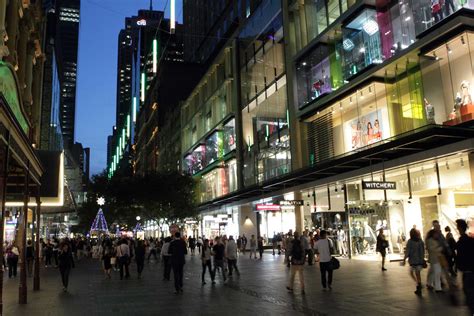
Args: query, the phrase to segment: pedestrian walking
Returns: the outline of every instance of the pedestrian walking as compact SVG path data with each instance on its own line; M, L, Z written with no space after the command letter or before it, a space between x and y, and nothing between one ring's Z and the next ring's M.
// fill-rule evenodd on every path
M105 276L106 280L107 278L109 279L111 278L112 260L112 250L110 247L110 245L105 245L104 249L103 247L102 258L101 256L102 261L103 269Z
M9 278L16 277L17 275L17 270L19 255L19 251L17 247L12 243L7 247L6 252L8 270L8 274Z
M428 252L428 261L430 265L428 272L427 281L427 287L430 291L434 289L437 292L442 292L441 284L442 268L440 258L442 255L442 247L439 241L440 234L436 229L431 229L428 233L426 239L426 248Z
M242 248L242 238L243 237L239 236L236 243L237 243L238 252L240 253Z
M142 272L144 268L145 256L145 248L144 244L142 240L139 240L136 245L134 253L135 253L135 259L137 267L137 278L140 279L141 277Z
M212 276L213 277L212 284L215 284L215 277L218 269L220 269L222 274L223 281L226 282L225 268L224 265L225 247L220 237L216 237L215 242L215 243L212 249L212 253L214 258L214 266Z
M243 234L241 240L241 252L244 253L245 253L247 242L248 242L246 237L245 234Z
M67 242L63 242L59 247L58 245L58 256L57 254L58 261L58 265L61 276L63 287L63 291L67 291L68 287L70 270L74 265L72 254L71 250L68 243Z
M290 230L288 234L285 235L284 243L285 251L285 259L284 261L289 269L290 266L290 262L291 262L290 258L292 243L293 238L293 234L291 230Z
M455 264L456 260L456 242L449 226L446 226L445 229L446 234L445 238L449 248L450 252L450 253L447 257L449 274L454 278L457 276Z
M129 278L130 276L129 270L130 258L130 248L128 244L126 239L122 239L116 249L116 252L119 265L120 273L120 280L123 280L124 274L125 271L125 278Z
M205 238L201 253L202 267L202 285L206 285L205 278L205 273L207 268L211 277L211 281L215 280L214 279L212 271L212 267L211 258L212 253L211 249L209 245L209 240Z
M170 281L171 267L171 254L169 254L169 247L172 240L171 237L167 237L164 239L164 243L161 249L161 256L163 261L164 269L163 276L163 280L168 281Z
M457 256L457 260L456 264L458 269L463 272L462 280L463 284L463 289L465 296L467 306L468 305L471 315L474 315L474 239L468 236L466 233L468 226L465 220L460 219L456 220L457 228L459 232L460 236L458 241L456 244Z
M196 243L197 249L198 247L199 254L201 254L201 249L203 245L203 239L200 237L199 236Z
M421 239L420 233L414 227L410 231L410 238L407 243L405 249L405 253L403 263L405 264L407 257L410 267L410 274L417 284L415 294L420 295L422 294L421 277L421 271L426 265L424 258L425 252L425 248L424 243Z
M195 255L196 241L197 240L193 237L190 237L188 240L188 242L191 254L193 256Z
M290 278L289 285L286 287L288 291L293 292L294 281L295 279L295 275L298 274L302 294L304 294L305 290L303 270L305 261L305 252L299 233L295 231L294 238L291 242L292 244L291 249L289 255L291 262Z
M31 277L33 272L34 252L32 242L31 240L28 240L26 250L26 260L27 266L28 276Z
M257 245L259 253L259 259L262 260L262 256L264 251L264 241L262 237L260 236L259 236L257 241Z
M386 251L388 247L388 242L383 232L383 228L381 228L380 230L379 228L379 233L377 237L376 250L377 253L378 251L381 255L382 259L382 271L386 271L387 270L385 267L386 255Z
M59 242L57 238L53 238L52 247L52 251L53 257L55 264L55 268L59 267L58 266L58 262L59 246Z
M254 258L257 259L256 253L257 245L257 241L255 237L256 236L252 234L251 236L250 243L250 254L249 258L251 259L252 258L252 254L254 254Z
M156 246L156 242L152 239L150 241L149 248L149 252L148 256L147 261L150 262L150 258L153 254L155 261L158 261Z
M187 253L187 249L186 244L181 238L181 234L177 231L174 236L174 240L170 242L168 253L171 254L171 264L173 272L174 278L175 290L175 294L182 293L183 291L183 279L185 260L185 256Z
M45 257L45 267L47 268L52 265L52 261L51 261L53 254L53 249L50 240L48 239L46 244L45 245L44 249Z
M305 230L300 238L301 243L304 250L305 258L305 260L307 256L308 264L311 265L312 265L312 261L310 257L310 253L311 247L310 241L307 230Z
M237 266L237 245L232 235L231 234L227 243L225 251L227 259L229 271L229 276L232 277L233 273L234 268L236 272L240 277L240 272Z
M331 248L333 248L329 239L327 239L327 233L325 230L321 230L320 234L320 238L315 244L315 250L318 255L318 260L320 264L321 281L324 291L327 287L330 291L332 289L333 271L331 264L331 258L332 260L331 252Z

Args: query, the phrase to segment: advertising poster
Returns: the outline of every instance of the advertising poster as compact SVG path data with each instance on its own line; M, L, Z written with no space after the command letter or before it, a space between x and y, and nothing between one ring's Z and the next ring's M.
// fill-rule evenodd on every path
M384 138L384 133L388 132L383 130L388 127L384 126L384 122L382 118L382 111L378 110L365 115L359 117L351 121L345 123L346 144L346 148L348 151L364 147L378 142Z

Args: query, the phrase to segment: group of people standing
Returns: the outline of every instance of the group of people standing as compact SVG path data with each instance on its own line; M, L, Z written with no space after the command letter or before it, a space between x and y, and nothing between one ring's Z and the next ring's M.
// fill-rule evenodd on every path
M428 232L424 243L421 237L421 233L415 228L410 229L410 238L406 244L404 262L405 263L407 259L410 266L410 273L416 284L415 294L422 295L422 287L421 271L429 266L426 289L440 293L443 292L443 285L448 288L452 298L454 299L453 293L457 288L456 279L458 270L463 272L462 282L467 304L474 315L474 239L466 234L468 226L465 220L457 219L456 224L460 236L457 242L456 242L448 226L445 230L446 236L442 233L439 221L433 221L432 229ZM425 248L428 255L428 261L425 260Z

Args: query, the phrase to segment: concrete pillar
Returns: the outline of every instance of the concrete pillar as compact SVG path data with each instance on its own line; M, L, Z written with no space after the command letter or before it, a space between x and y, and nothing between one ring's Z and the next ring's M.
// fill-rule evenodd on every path
M240 235L245 234L245 237L246 236L248 240L249 238L252 234L257 235L257 213L255 212L250 204L248 204L240 206L239 219L239 233Z
M304 227L304 205L302 206L295 206L294 210L295 212L295 221L296 231L300 232L301 233L303 231ZM295 192L294 195L294 199L297 200L303 200L302 193L300 192Z

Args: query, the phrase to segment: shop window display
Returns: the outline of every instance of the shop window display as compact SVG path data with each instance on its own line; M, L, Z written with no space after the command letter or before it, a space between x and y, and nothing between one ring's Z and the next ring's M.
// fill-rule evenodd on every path
M298 104L303 104L311 100L313 100L332 92L332 82L330 65L329 48L326 46L321 46L317 49L316 49L309 55L298 62L297 67Z
M235 158L228 161L221 163L218 167L203 175L200 181L200 201L201 203L209 201L225 195L236 190L237 188L237 166Z
M421 65L425 90L425 106L432 108L431 121L437 124L450 125L456 125L474 119L474 106L472 98L472 85L474 81L472 68L474 56L473 52L474 38L474 34L466 32L456 37L433 50L424 54Z
M324 110L316 114L314 118L309 125L308 143L310 155L310 163L314 163L340 155L351 151L360 149L370 145L373 145L391 136L391 129L384 84L376 83L368 86L353 93L339 102L333 104ZM321 130L325 130L325 133L320 133Z
M361 71L371 65L382 63L383 59L381 48L380 29L376 17L376 11L372 9L366 9L346 25L342 28L343 34L342 43L338 45L342 46L343 62L342 66L344 75L344 79L348 80Z
M284 85L270 95L259 104L252 103L242 110L243 131L244 141L244 173L245 185L249 185L268 180L269 179L289 172L291 158L289 144L289 134L287 118L287 109L286 90Z
M206 146L204 145L198 145L192 152L192 153L187 155L184 159L185 169L188 173L193 175L197 173L202 170L203 170L205 163Z
M355 4L355 0L297 0L293 1L290 1L289 8L290 25L289 25L291 37L290 48L292 53L294 54L303 48L317 36L328 29L327 28L339 18L341 14L348 10L351 6Z
M224 155L225 155L236 149L236 145L235 124L235 120L234 118L225 124L224 123L223 132L223 143L224 141L223 147Z

